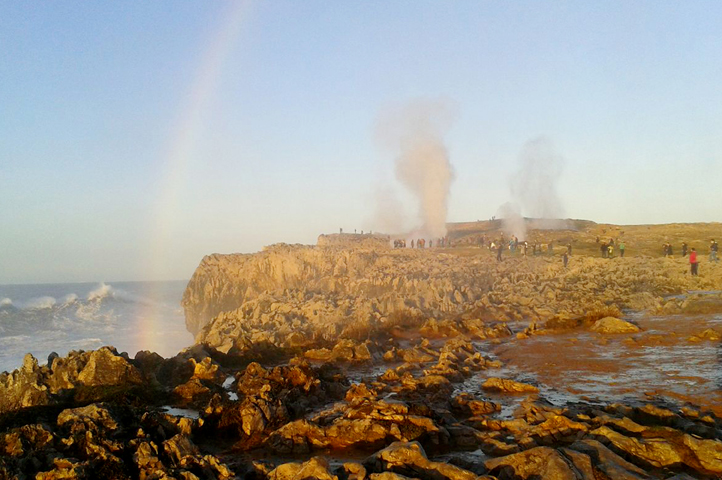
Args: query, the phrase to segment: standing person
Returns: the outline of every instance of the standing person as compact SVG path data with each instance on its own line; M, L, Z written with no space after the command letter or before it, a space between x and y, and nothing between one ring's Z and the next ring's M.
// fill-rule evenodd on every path
M498 246L497 247L497 261L502 261L502 254L504 247L504 242L499 242Z
M685 257L687 256L688 250L688 246L686 242L683 242L682 245L682 256Z
M572 254L572 245L573 244L569 243L567 245L567 253L570 257Z
M565 252L562 257L563 258L563 262L564 268L567 268L568 262L568 256L567 252Z
M623 240L622 240L619 245L620 255L621 258L623 258L625 253L625 245Z
M718 250L718 246L717 242L713 239L711 240L710 249L710 262L718 262L719 260L717 256Z
M611 240L607 247L608 249L608 258L613 258L614 256L614 245L612 241Z
M527 256L528 242L524 241L523 246L522 244L523 256L525 257Z
M410 244L412 249L413 249L415 244L414 239L412 239Z
M606 258L608 249L606 248L608 247L606 244L602 243L600 245L601 255L602 253L602 258Z
M691 275L694 276L698 276L698 266L696 249L692 247L689 260L690 261L691 271Z

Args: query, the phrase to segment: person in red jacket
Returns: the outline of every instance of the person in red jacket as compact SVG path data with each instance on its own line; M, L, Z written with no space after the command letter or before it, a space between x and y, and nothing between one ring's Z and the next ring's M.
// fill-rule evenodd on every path
M692 247L689 259L690 264L691 268L691 275L696 276L698 276L698 266L696 249Z

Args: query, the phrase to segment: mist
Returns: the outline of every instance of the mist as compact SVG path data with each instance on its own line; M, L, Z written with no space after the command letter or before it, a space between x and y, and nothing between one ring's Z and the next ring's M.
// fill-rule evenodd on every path
M436 238L445 236L450 188L454 175L444 138L456 116L456 110L450 102L439 100L417 100L382 113L377 124L377 136L380 144L395 156L395 179L409 191L417 204L417 217L412 228L424 235ZM391 202L383 203L384 198L376 198L381 201L378 208L387 217L397 215L402 218L403 212L394 213L389 210L399 207ZM384 223L382 218L377 223ZM399 225L407 223L399 221Z

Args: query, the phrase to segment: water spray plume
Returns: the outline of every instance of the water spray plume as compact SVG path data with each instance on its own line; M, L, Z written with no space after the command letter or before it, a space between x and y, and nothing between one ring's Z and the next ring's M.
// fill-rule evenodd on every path
M563 170L564 160L555 150L551 141L545 137L540 137L529 141L523 147L518 159L519 168L510 179L510 188L513 201L500 206L498 213L503 219L504 230L508 233L516 236L520 239L526 239L526 227L524 216L540 219L539 228L562 228L565 224L564 218L565 212L561 199L557 191L557 184Z
M418 100L383 114L378 124L378 137L382 144L396 155L395 172L397 180L407 188L418 200L420 225L418 230L432 237L443 237L446 233L446 223L450 186L454 176L447 149L442 139L451 126L456 115L454 110L448 102L440 101Z

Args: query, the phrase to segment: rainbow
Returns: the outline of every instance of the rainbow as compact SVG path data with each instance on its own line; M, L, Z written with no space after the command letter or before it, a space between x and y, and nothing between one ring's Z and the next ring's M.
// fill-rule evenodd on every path
M227 3L228 10L223 16L223 21L210 37L187 95L180 103L182 107L162 161L163 180L158 190L158 196L153 215L154 220L150 237L150 248L143 264L148 266L148 277L158 280L165 280L175 276L170 269L174 262L167 256L168 246L180 241L174 233L179 225L178 204L185 187L189 169L192 165L194 158L193 154L197 144L205 115L215 94L222 76L227 57L237 44L252 5L250 1L240 0ZM154 320L158 315L157 309L150 305L142 313L142 326L137 343L143 350L164 351L164 334Z

